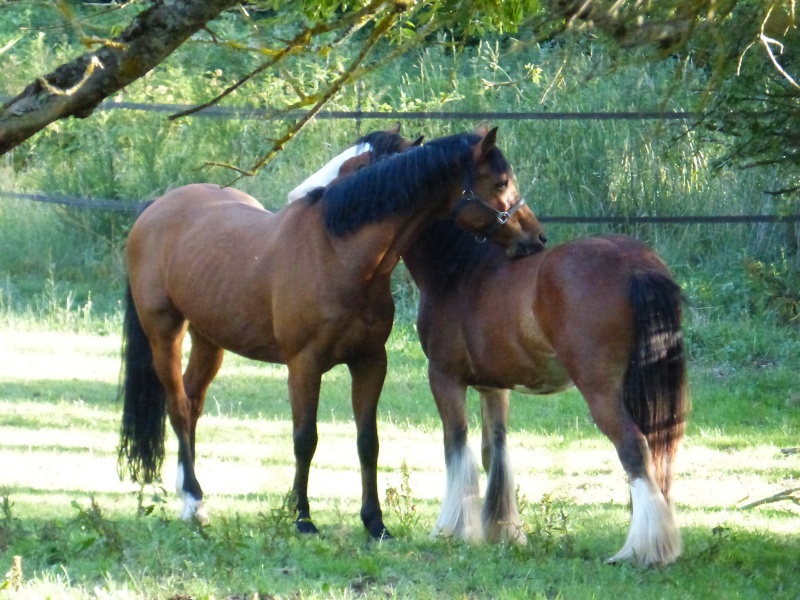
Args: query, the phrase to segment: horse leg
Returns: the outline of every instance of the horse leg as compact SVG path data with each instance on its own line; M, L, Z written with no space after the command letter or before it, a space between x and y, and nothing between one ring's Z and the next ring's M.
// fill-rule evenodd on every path
M318 442L317 423L317 414L321 381L321 372L314 362L299 358L290 362L288 379L290 400L293 420L293 439L296 468L292 492L298 514L295 525L299 533L320 533L311 520L308 496L308 483L310 467Z
M164 387L167 401L167 413L178 441L178 477L180 484L178 492L183 495L184 505L181 519L189 521L194 515L203 525L209 521L202 502L203 492L195 476L192 443L193 418L192 413L192 404L186 393L181 368L182 344L185 333L185 323L177 317L171 315L163 317L161 326L151 327L157 334L149 333L153 354L153 364L159 379Z
M507 452L507 426L510 394L509 390L486 388L480 388L482 420L482 453L483 465L488 475L487 487L482 514L484 536L486 540L494 543L509 540L524 545L527 540L522 528L521 521L517 506L514 479Z
M482 537L482 529L478 507L479 497L478 464L467 444L468 423L466 409L466 386L456 378L441 372L431 365L429 369L429 382L443 425L443 431L447 477L446 488L441 510L432 534L460 538L477 543Z
M379 442L377 428L377 407L387 370L386 351L382 348L380 353L348 363L352 381L352 405L357 431L357 447L361 467L362 489L362 497L361 520L373 539L392 538L383 522L377 486L377 469L379 449Z
M189 460L185 463L183 457L179 458L176 487L179 494L184 497L183 519L189 520L193 513L193 494L190 481L185 474L191 469L192 477L196 483L194 474L196 455L196 433L197 423L202 413L207 389L221 367L224 351L209 341L190 326L189 330L192 342L187 368L183 376L183 384L188 402ZM201 503L196 509L197 518L201 523L205 523L209 520Z
M666 500L656 480L653 460L647 441L622 404L619 390L608 394L583 392L597 426L614 444L621 463L627 474L630 488L632 513L628 536L622 548L607 561L611 563L632 560L646 566L667 564L673 562L681 553L681 540L673 509Z

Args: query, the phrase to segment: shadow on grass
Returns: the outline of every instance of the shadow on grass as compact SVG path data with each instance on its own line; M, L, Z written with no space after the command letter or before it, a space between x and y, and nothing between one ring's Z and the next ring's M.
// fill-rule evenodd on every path
M249 419L286 420L291 418L286 376L282 373L275 374L274 369L265 369L263 374L222 374L213 381L207 394L204 414L235 419ZM89 407L117 414L122 413L122 402L117 385L99 381L61 379L21 380L6 377L0 384L0 404L43 406L81 409ZM385 418L388 414L391 420L408 423L415 426L438 423L438 416L426 382L411 391L405 380L396 380L389 374L379 408ZM352 421L351 384L349 374L343 368L324 375L318 413L320 422ZM23 426L30 423L25 412L10 409L4 416L0 416L0 425ZM46 422L58 423L60 419L57 412L39 413L36 418ZM69 419L80 418L75 411L71 411Z

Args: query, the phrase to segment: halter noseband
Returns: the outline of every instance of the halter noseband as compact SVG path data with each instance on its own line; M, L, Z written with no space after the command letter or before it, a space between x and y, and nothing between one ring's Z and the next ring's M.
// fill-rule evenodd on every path
M480 198L471 190L468 189L463 191L462 196L451 213L454 219L468 205L473 203L485 211L491 214L495 219L485 228L475 234L476 240L481 243L496 233L502 226L506 224L510 217L526 203L525 199L521 197L506 211L501 211L494 208Z

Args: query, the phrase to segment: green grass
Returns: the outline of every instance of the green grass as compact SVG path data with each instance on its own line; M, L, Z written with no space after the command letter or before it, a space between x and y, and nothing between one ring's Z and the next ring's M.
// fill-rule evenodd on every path
M445 483L440 423L426 383L424 359L410 329L397 328L389 342L390 372L380 407L380 484L382 496L394 490L394 503L384 502L387 525L399 538L391 542L369 542L358 517L360 486L346 371L337 369L325 376L320 411L320 440L310 479L312 513L323 534L318 537L297 537L282 506L294 472L284 367L258 364L229 354L211 390L198 435L198 467L213 523L203 530L178 520L179 499L170 492L149 485L140 500L137 486L117 479L116 446L121 407L116 398L119 357L118 336L8 328L0 331L0 510L0 572L10 569L14 555L23 557L19 592L0 592L10 598L253 598L349 598L353 597L450 598L629 598L796 598L800 587L793 575L800 546L800 511L788 501L741 512L737 506L795 486L800 478L799 456L779 453L800 440L800 409L794 385L797 364L732 367L690 363L694 409L678 464L674 491L684 535L685 555L674 565L660 571L602 564L623 542L628 526L627 487L613 448L591 423L584 402L574 391L543 398L513 395L509 441L529 543L527 547L475 546L429 538ZM171 491L174 478L174 440L170 440L163 486ZM479 448L478 409L474 396L470 440L475 452Z

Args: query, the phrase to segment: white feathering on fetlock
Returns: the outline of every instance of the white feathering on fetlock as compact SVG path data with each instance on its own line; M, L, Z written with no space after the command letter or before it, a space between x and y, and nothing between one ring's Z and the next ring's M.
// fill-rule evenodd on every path
M481 541L483 536L479 505L479 493L478 464L472 452L466 446L463 451L452 457L447 466L447 478L446 489L439 516L431 536L456 537L472 543Z
M638 478L630 483L632 508L630 527L626 541L621 550L607 561L610 562L633 561L645 566L662 566L674 562L681 554L682 546L680 534L672 507L668 505L663 495L655 484L643 478Z

